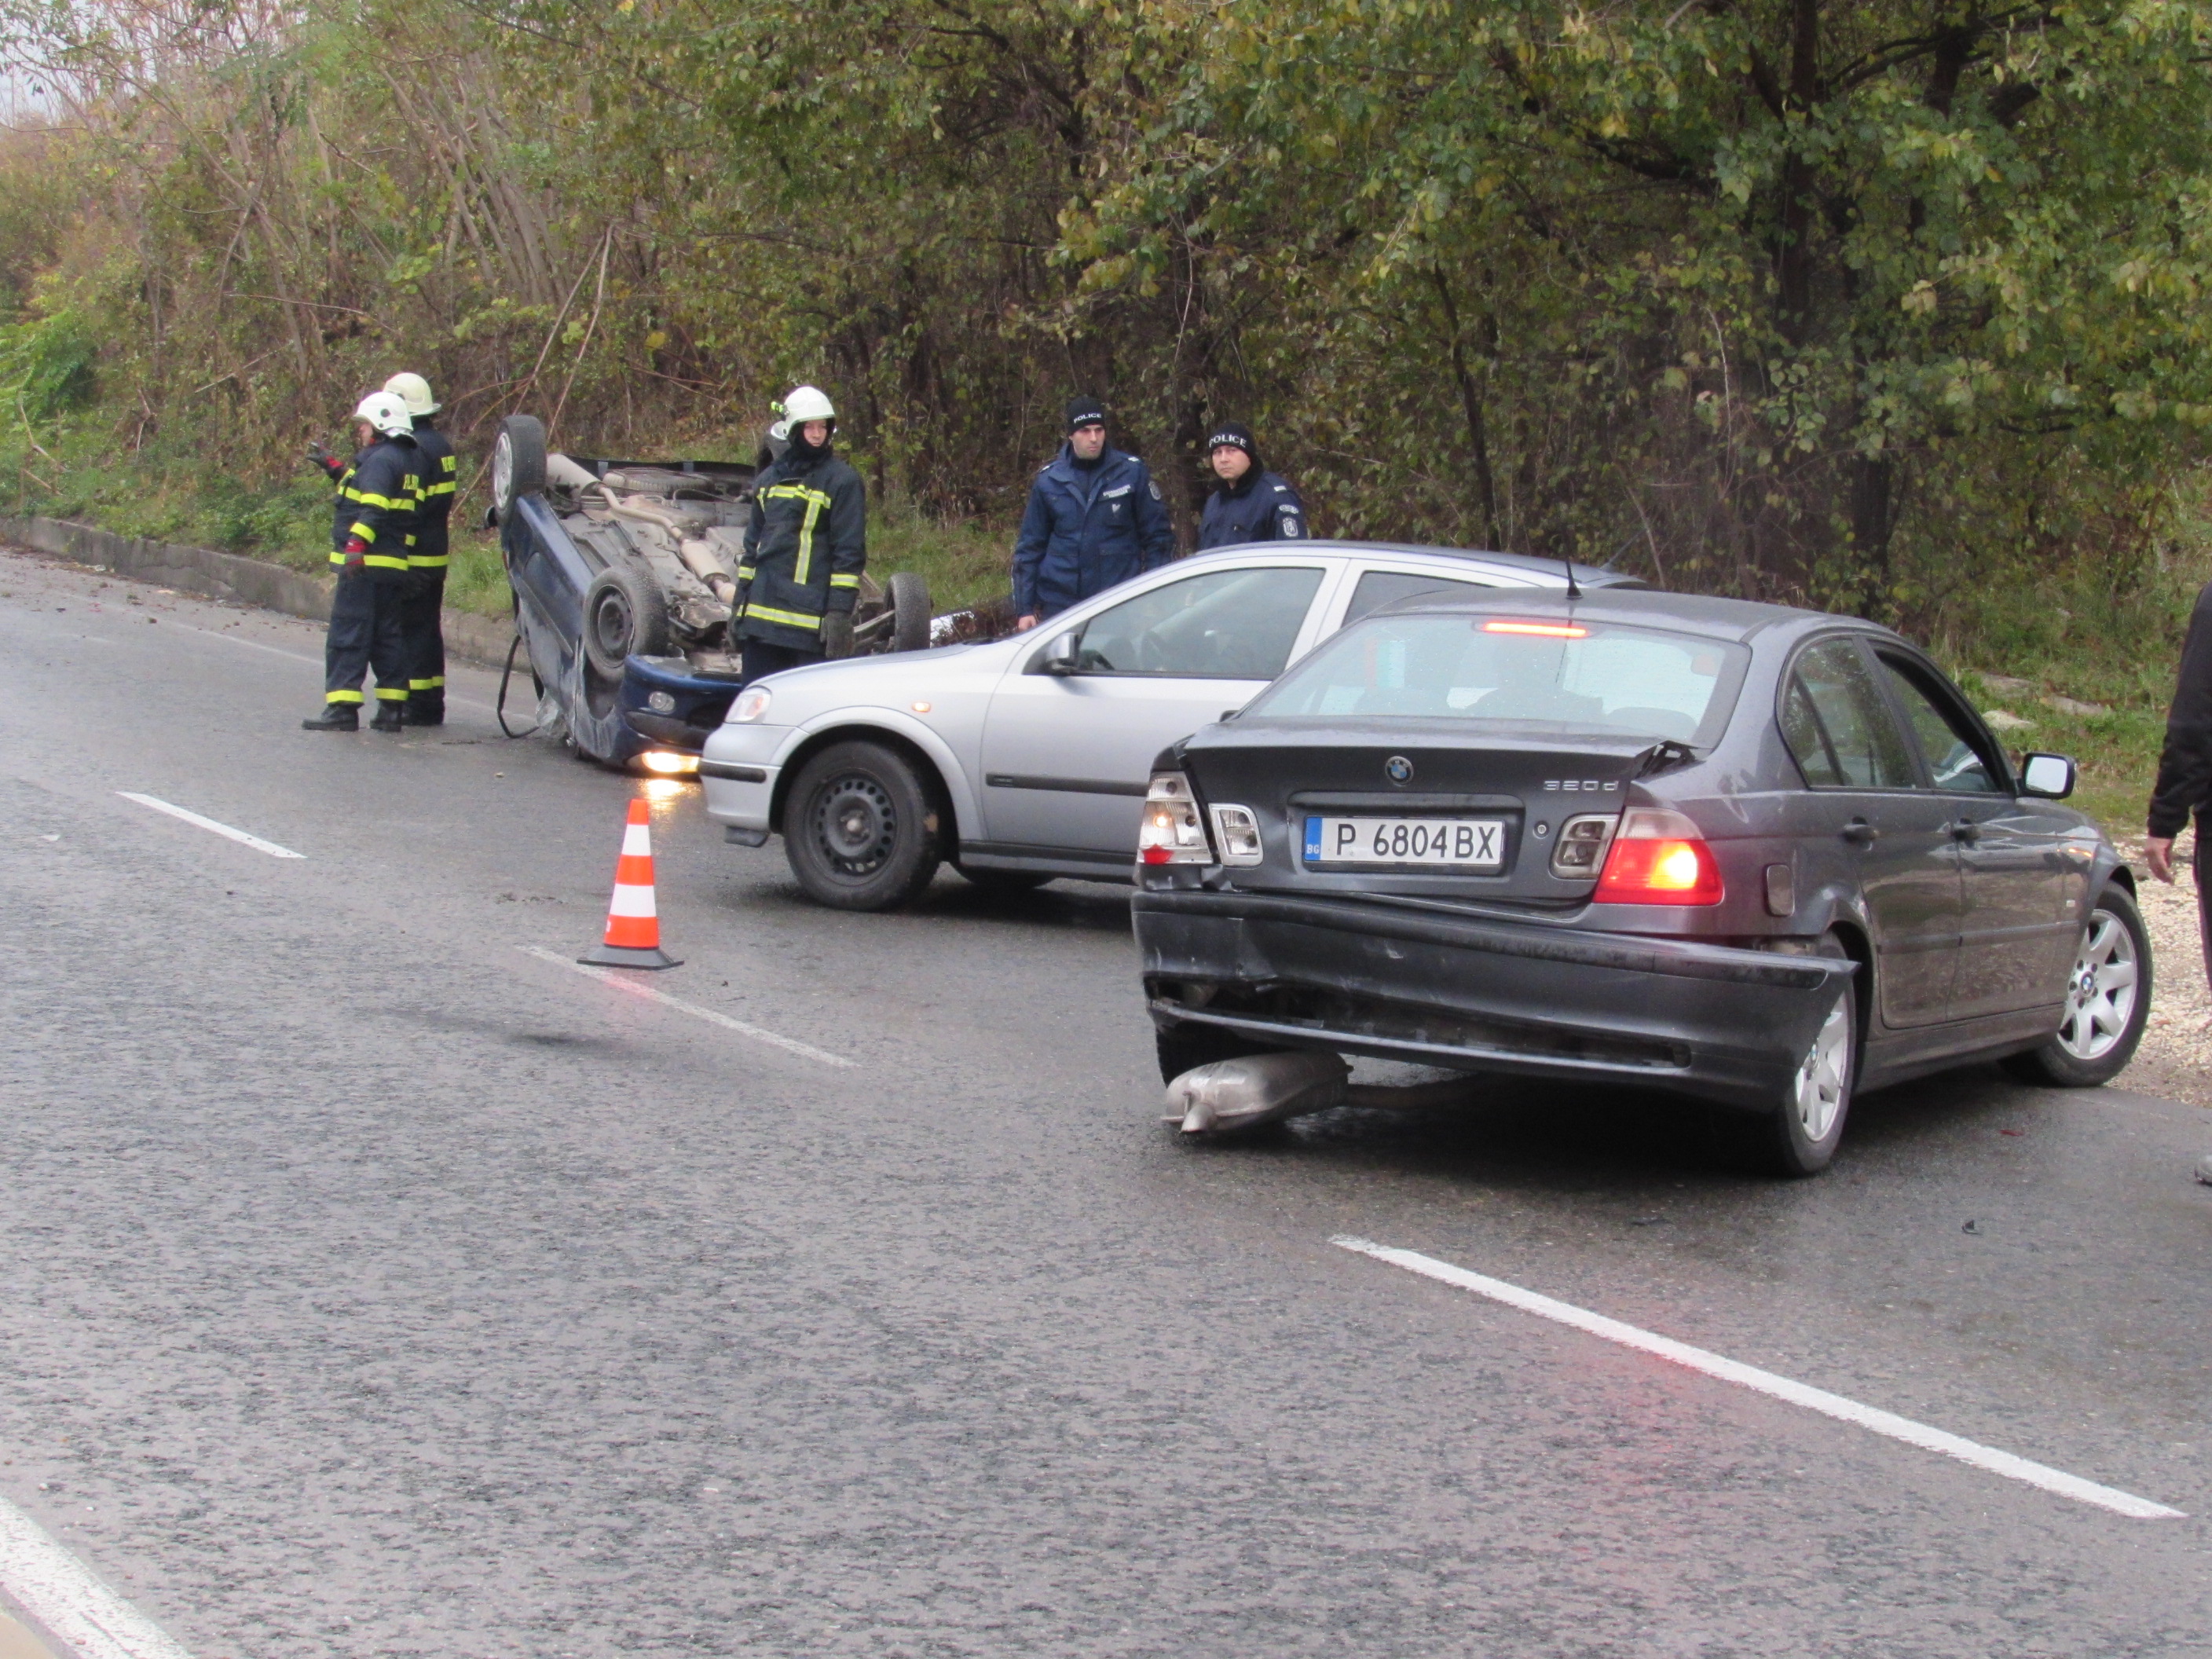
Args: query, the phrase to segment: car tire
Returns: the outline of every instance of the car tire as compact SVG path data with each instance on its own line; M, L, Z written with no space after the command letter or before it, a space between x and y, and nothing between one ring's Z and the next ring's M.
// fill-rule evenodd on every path
M902 571L892 574L888 582L887 597L893 616L890 649L896 653L927 649L930 642L931 620L930 598L926 580L917 573Z
M1259 1043L1218 1027L1194 1023L1180 1023L1156 1030L1157 1053L1163 1083L1171 1083L1188 1070L1217 1061L1249 1057L1276 1051L1284 1045Z
M1012 894L1035 890L1056 878L1044 872L991 868L972 868L966 866L957 866L958 872L967 881L987 892Z
M586 589L582 608L583 644L591 665L607 680L620 684L629 655L665 655L671 636L666 597L653 576L623 562L602 569Z
M2019 1080L2044 1086L2095 1087L2111 1081L2131 1061L2144 1031L2151 1002L2153 967L2150 943L2138 908L2124 887L2109 885L2094 905L2068 980L2066 1011L2058 1031L2039 1048L2007 1058L2002 1068Z
M1767 1110L1747 1115L1727 1110L1721 1122L1747 1166L1757 1173L1795 1180L1815 1175L1828 1167L1845 1129L1858 1068L1860 1037L1856 987L1848 979L1838 988L1835 1001L1778 1100ZM1850 958L1840 940L1831 934L1821 939L1816 954L1834 959Z
M832 744L803 763L783 809L783 835L787 860L802 889L817 902L839 909L875 912L899 909L925 890L939 866L939 817L930 791L914 764L896 750L874 742L854 741Z
M545 484L547 449L545 428L537 416L520 414L505 416L495 441L491 462L493 507L503 520L517 499L542 491Z

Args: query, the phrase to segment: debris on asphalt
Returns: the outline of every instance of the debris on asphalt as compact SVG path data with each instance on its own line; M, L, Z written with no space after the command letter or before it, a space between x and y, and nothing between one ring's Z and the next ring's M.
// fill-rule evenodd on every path
M1185 1135L1231 1133L1285 1118L1322 1110L1345 1103L1350 1068L1338 1054L1318 1051L1270 1054L1212 1062L1182 1073L1167 1086L1165 1121L1176 1124Z
M1970 1235L1978 1235L1982 1232L1977 1218L1968 1218L1962 1226L1962 1232Z

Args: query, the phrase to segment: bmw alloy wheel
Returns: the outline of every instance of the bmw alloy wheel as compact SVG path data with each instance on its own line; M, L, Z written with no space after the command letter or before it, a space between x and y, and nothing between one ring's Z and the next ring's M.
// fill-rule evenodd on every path
M2093 915L2069 980L2066 1011L2056 1039L2065 1053L2077 1060L2094 1061L2110 1053L2129 1030L2137 994L2140 975L2134 937L2117 915L2101 907Z
M1847 1098L1853 1038L1849 992L1839 997L1814 1038L1803 1060L1795 1082L1792 1106L1805 1139L1814 1144L1827 1139Z

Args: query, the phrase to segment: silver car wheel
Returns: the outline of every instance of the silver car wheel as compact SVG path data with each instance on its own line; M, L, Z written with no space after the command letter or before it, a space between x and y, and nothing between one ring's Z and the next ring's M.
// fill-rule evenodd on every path
M1835 1125L1847 1097L1852 1031L1848 993L1839 997L1807 1051L1796 1080L1792 1104L1806 1141L1817 1145L1826 1140Z
M2095 1060L2111 1051L2127 1032L2137 995L2139 972L2135 941L2129 929L2112 913L2101 908L2093 914L2069 981L2066 1012L2056 1038L2062 1050L2078 1060Z
M492 459L492 501L503 512L511 503L514 469L513 442L509 436L502 431L495 441Z

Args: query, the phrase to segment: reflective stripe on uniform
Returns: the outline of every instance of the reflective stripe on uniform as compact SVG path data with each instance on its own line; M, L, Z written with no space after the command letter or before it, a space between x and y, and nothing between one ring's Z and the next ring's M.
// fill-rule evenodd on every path
M357 503L394 511L402 510L411 504L408 497L394 499L372 493L345 488L338 492L345 499Z
M410 692L418 692L443 689L447 681L442 675L424 678L416 678L409 680L408 686Z
M858 589L860 583L859 574L833 573L830 579L830 586L833 589L840 588Z
M757 567L748 564L740 566L737 573L737 579L741 581L750 582L756 575Z
M364 700L363 694L359 690L341 690L326 692L326 702L332 704L362 704Z
M403 686L393 686L388 687L380 684L375 689L375 696L380 701L391 702L404 701L408 696L408 690Z
M806 630L818 629L822 619L819 616L786 611L748 603L744 611L744 620L756 619Z
M804 586L808 580L814 531L820 514L832 505L832 499L828 494L797 483L773 485L766 493L767 499L800 500L808 504L800 530L793 580Z
M409 568L409 562L404 557L370 553L363 556L363 562L368 568L404 571Z
M356 520L349 526L349 534L357 537L365 542L373 544L376 538L376 531L362 520Z

